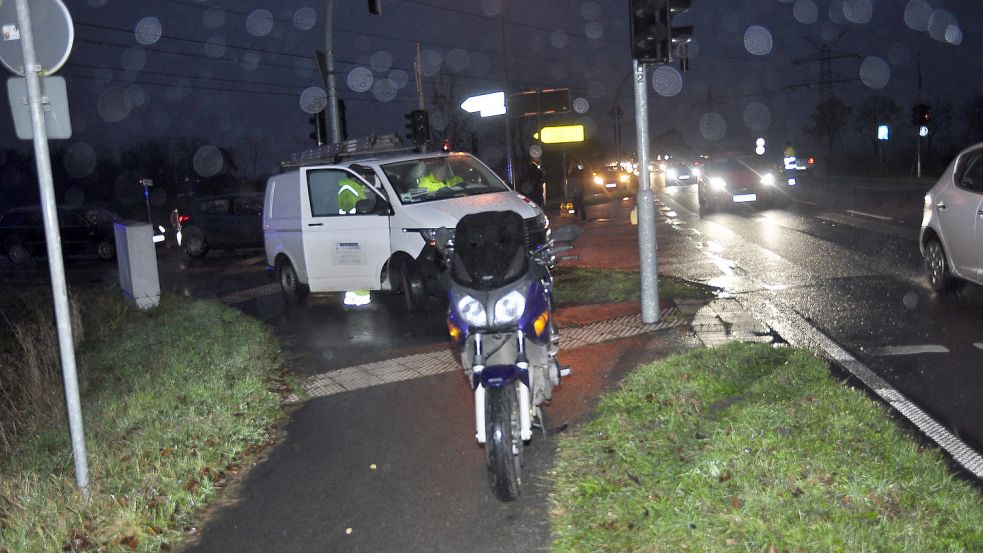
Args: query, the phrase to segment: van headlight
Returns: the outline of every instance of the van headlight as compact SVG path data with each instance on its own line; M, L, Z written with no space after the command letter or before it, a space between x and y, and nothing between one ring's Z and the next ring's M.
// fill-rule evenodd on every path
M458 312L469 325L477 327L486 327L488 322L486 311L482 303L470 295L465 295L457 301L456 307Z
M695 167L691 170L691 174L694 176L698 177L700 176L702 172L700 168L696 167Z
M594 176L594 183L598 185L603 185L605 184L604 179L600 176Z
M765 173L761 178L761 183L768 186L773 186L775 183L775 176L771 173Z
M496 325L509 324L517 321L523 315L525 304L525 296L518 291L513 290L501 298L495 303L494 310L494 320Z
M668 168L666 175L667 179L671 180L675 180L677 179L679 175L678 170L674 168L670 168L669 170Z
M727 184L725 180L721 178L717 177L711 177L709 180L711 187L717 190L722 190L726 189Z

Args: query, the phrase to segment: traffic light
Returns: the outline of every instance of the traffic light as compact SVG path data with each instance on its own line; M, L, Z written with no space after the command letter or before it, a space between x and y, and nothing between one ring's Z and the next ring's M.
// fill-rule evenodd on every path
M912 107L912 124L917 127L929 125L932 119L932 115L931 106L924 104L918 104Z
M692 0L630 0L630 23L632 47L632 57L640 62L657 63L668 63L678 58L684 70L688 69L688 62L685 52L685 45L692 40L693 26L674 25L673 19L689 10Z
M429 115L427 111L423 110L416 110L404 115L409 121L405 127L411 131L406 135L412 139L413 143L418 146L424 146L429 143L430 137Z
M327 132L325 112L323 110L307 119L313 130L309 133L309 137L316 142L317 145L324 145L327 141Z

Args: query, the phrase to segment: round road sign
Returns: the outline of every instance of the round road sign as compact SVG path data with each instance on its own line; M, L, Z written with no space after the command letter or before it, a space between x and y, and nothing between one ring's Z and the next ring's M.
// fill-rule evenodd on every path
M70 53L74 40L74 29L72 19L67 8L61 0L30 0L30 17L34 40L36 63L41 66L42 76L52 75L64 65ZM18 19L15 0L0 0L0 62L17 75L24 76L24 61L22 47L23 33Z

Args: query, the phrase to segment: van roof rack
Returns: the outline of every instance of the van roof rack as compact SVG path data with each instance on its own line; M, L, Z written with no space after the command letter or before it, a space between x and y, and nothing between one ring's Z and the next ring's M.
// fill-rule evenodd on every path
M281 162L281 167L286 168L298 167L322 163L337 163L346 158L361 157L373 157L383 154L401 152L420 151L416 145L404 145L398 133L375 134L360 138L352 139L337 143L327 144L292 154L288 160Z

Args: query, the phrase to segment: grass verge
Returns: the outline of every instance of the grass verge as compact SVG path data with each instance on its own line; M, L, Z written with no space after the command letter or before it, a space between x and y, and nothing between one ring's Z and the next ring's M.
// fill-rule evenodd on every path
M267 440L270 427L280 415L280 351L275 337L259 322L220 304L164 296L159 307L146 312L121 308L112 294L93 307L95 311L116 314L101 320L102 327L88 329L77 354L90 472L90 497L82 498L75 489L71 449L63 408L34 413L0 464L0 551L14 553L33 551L165 551L182 538L201 507L222 488L246 452Z
M719 348L698 350L641 367L627 378L622 389L602 399L595 420L562 439L555 468L552 516L555 551L839 551L983 551L983 502L974 487L954 477L940 453L920 446L894 423L882 405L832 379L824 363L805 351L755 344L733 344Z
M554 297L559 305L563 306L630 301L640 301L641 297L640 273L559 266L554 273ZM709 299L713 297L713 290L708 287L660 275L658 285L660 298L691 299Z

